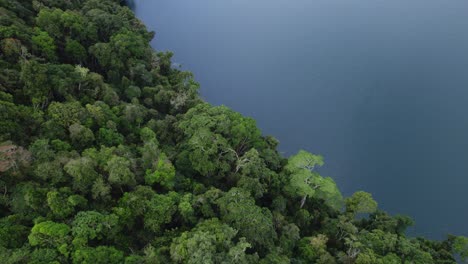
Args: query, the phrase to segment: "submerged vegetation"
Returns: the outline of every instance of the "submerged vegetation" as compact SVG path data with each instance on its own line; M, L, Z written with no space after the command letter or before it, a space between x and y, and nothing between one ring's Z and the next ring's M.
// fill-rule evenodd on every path
M322 157L303 151L286 159L277 153L278 140L262 135L253 120L222 106L215 107L203 102L198 95L198 86L191 73L171 68L171 52L155 52L148 43L154 36L119 0L0 0L0 257L3 263L303 263L455 263L455 254L468 258L468 238L452 236L443 241L405 237L405 229L413 223L409 217L391 216L380 210L370 194L360 191L344 199L334 181L317 173L316 168L324 164Z

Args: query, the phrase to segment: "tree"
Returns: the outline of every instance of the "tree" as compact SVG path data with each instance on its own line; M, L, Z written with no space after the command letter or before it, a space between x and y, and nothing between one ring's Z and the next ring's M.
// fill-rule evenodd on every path
M62 36L63 32L61 26L61 16L64 12L60 9L42 9L39 13L37 17L37 25L44 30L51 36L56 39L60 39Z
M141 105L140 105L135 102L135 103L125 105L122 109L121 116L121 126L123 126L125 130L130 131L137 133L140 126L145 120L147 116L148 112L148 109L147 109Z
M118 119L116 115L112 110L109 105L101 101L97 101L92 104L88 104L86 105L86 109L89 115L93 120L96 125L101 128L107 127L108 123L111 122L116 123Z
M242 157L237 157L236 173L239 171L240 177L237 183L237 186L246 190L249 190L253 197L258 198L263 196L268 190L268 188L275 173L269 169L262 158L260 156L257 150L253 148L245 153Z
M236 245L232 240L236 235L237 231L229 226L220 222L217 218L202 221L193 229L183 233L172 242L170 251L172 260L176 263L248 263L249 257L246 253L246 249L252 247L242 237Z
M331 255L327 250L327 243L329 239L328 237L322 234L318 234L317 236L310 237L306 237L300 240L299 245L300 255L304 261L312 263L336 263L335 259Z
M42 56L54 62L57 58L56 52L56 48L53 37L50 37L48 33L37 28L35 30L35 34L31 39L33 46L34 50L35 50Z
M260 132L252 119L243 117L224 106L216 107L209 106L208 104L198 104L187 112L177 126L185 136L186 140L182 146L189 151L189 159L193 168L202 175L223 177L230 172L238 157L244 155L244 153L259 144L261 140L260 136Z
M69 130L70 138L77 148L82 149L91 144L95 139L93 132L88 128L80 124L77 123L70 125Z
M4 38L0 43L1 50L6 58L7 59L15 63L20 56L24 56L24 49L25 49L20 40L13 38Z
M182 217L184 221L188 223L192 223L196 221L197 219L195 215L195 209L193 208L194 198L192 194L185 194L180 200L178 206L178 211L179 213Z
M107 201L111 200L110 194L111 192L111 187L105 182L103 178L98 178L94 183L92 187L92 197L94 200L101 199L105 201Z
M90 240L109 240L119 232L118 223L118 217L113 214L102 214L98 212L94 211L79 211L76 215L73 221L71 230L74 238L73 243L75 247L80 248L86 246Z
M164 153L161 153L158 160L156 167L154 171L147 169L145 177L145 182L150 185L157 183L162 186L168 189L173 189L175 182L174 183L175 175L175 169L171 162L169 161Z
M253 119L244 117L224 106L213 107L207 104L198 104L187 112L179 125L186 135L191 136L201 129L206 129L227 139L229 144L237 153L242 154L257 144L261 135Z
M97 134L97 140L101 145L110 146L116 146L124 143L124 139L123 135L117 132L116 129L100 128Z
M78 91L77 87L80 80L79 73L75 71L75 67L67 64L46 64L47 70L48 80L48 84L52 89L52 96L55 101L63 101L67 100L71 102L77 100L73 97L75 96L79 98L82 96L82 93Z
M73 62L81 64L82 63L87 59L87 52L85 48L78 41L71 39L67 39L65 47L65 51L67 55Z
M112 82L116 82L121 79L121 77L127 73L130 67L129 57L133 60L141 60L143 61L151 55L148 44L141 35L123 28L118 34L113 35L108 43L98 43L90 47L90 54L94 56L102 67L107 68L107 76Z
M96 165L94 161L86 157L80 157L82 158L75 159L68 162L64 167L65 171L73 178L73 188L84 193L88 193L91 187L96 180L99 176L94 168Z
M200 129L188 140L189 153L189 157L192 167L203 176L214 176L217 174L220 176L224 176L231 169L230 165L234 160L234 155L229 151L230 147L227 143L226 139L220 135L212 133L206 129Z
M51 97L51 90L49 84L48 74L48 70L46 65L42 64L35 60L30 60L21 62L21 74L20 76L21 80L24 84L23 89L24 94L29 98L36 112L46 108Z
M117 156L113 156L107 163L106 168L109 174L108 179L109 183L116 186L132 186L136 184L135 176L130 170L130 162L127 158Z
M257 248L268 250L273 244L274 239L276 239L277 235L273 227L272 215L270 211L265 208L262 208L255 205L255 201L246 190L236 188L232 188L229 192L225 193L221 198L217 200L221 213L221 220L239 231L239 235L246 238L248 242Z
M387 233L381 230L376 229L371 231L372 232L366 231L362 232L359 236L359 240L366 248L370 248L377 254L381 256L385 256L387 254L395 251L398 241L398 235L394 234Z
M400 235L404 235L406 229L414 224L414 221L410 218L406 216L399 215L393 216L388 215L385 211L378 210L370 215L368 219L361 219L361 226L366 229L369 230L377 229L382 230L386 232L399 234Z
M87 204L87 200L83 196L77 195L73 195L71 189L67 187L63 187L58 191L51 191L47 193L47 204L51 210L53 215L58 219L63 219L72 215L75 211L77 207L83 207Z
M57 102L52 102L49 106L47 110L48 117L55 123L67 129L74 124L80 124L84 119L86 114L84 109L79 102L76 101L74 102L61 103Z
M27 236L29 233L30 229L27 227L18 223L18 217L11 216L0 219L0 247L9 248L20 248L26 241Z
M61 253L54 249L46 248L36 248L30 254L29 262L27 263L36 264L46 263L57 264L66 261L66 259Z
M118 264L123 263L124 259L124 252L120 251L113 247L105 246L99 246L95 247L87 247L78 249L72 253L73 263L86 263L107 264Z
M468 258L468 238L463 236L456 236L453 243L453 251L460 256L463 261L466 262Z
M100 171L104 171L106 167L109 160L113 157L115 152L116 152L116 148L114 147L108 147L102 146L98 149L94 148L95 147L86 149L82 152L82 156L91 160L96 164Z
M45 201L46 199L47 189L42 187L38 183L29 181L25 181L10 187L11 189L11 197L9 201L9 208L13 214L19 214L30 221L35 218L42 214L46 214L48 210Z
M98 36L100 41L105 42L109 41L110 37L118 31L124 27L124 17L118 15L113 13L105 12L110 9L118 9L121 7L113 3L107 2L91 1L87 1L83 7L84 12L87 19L93 23L96 27L98 32Z
M78 75L79 79L78 87L78 91L81 91L81 86L83 81L85 81L89 73L89 69L80 65L76 65L75 68L75 73ZM73 43L72 41L71 43ZM67 46L68 48L68 45Z
M141 94L141 91L139 87L131 85L125 90L125 94L128 100L132 100L134 98L139 98Z
M301 237L300 232L300 230L297 225L291 223L283 226L282 225L281 231L281 235L279 240L280 242L280 246L284 252L292 252L293 250L296 246Z
M28 237L30 246L42 246L55 248L59 248L67 245L69 238L70 228L67 224L57 223L50 221L46 221L35 224L31 230L31 234Z
M145 229L155 232L160 232L164 224L167 224L171 222L173 216L177 210L176 204L174 200L171 196L167 195L162 195L156 194L152 199L147 201L145 206L146 210L144 214L144 223Z
M325 178L321 177L318 173L314 172L315 167L323 165L323 157L315 155L302 150L297 154L290 157L285 168L290 174L290 178L289 185L286 186L286 191L293 195L302 197L300 205L301 209L305 204L307 197L315 197L324 200L327 205L336 210L341 209L342 197L334 181L330 177Z
M377 202L373 199L371 194L366 192L360 191L359 191L355 193L350 197L345 200L346 207L346 211L354 216L357 214L364 213L374 213L377 209Z
M34 138L26 136L30 134L35 134L37 135L44 120L42 111L37 111L32 107L17 105L17 107L7 109L7 111L3 112L1 116L5 118L0 121L2 125L5 125L9 127L0 128L0 137L7 136L3 139L7 140L14 140L14 142L23 146L28 146ZM0 100L0 110L3 110L2 103Z
M155 197L156 193L148 186L137 186L133 191L124 193L120 199L118 203L119 207L126 209L130 212L129 213L128 217L134 218L142 216L147 210L147 204ZM127 222L131 225L131 220Z
M96 29L91 23L86 23L85 18L78 13L71 10L64 11L60 9L49 9L45 8L40 10L36 20L37 24L40 28L44 30L52 37L57 40L64 41L66 37L70 37L74 39L85 41L96 41L97 35Z
M158 166L159 158L160 153L161 155L161 151L159 147L159 143L156 138L154 138L147 141L143 141L145 142L142 147L139 148L139 152L141 156L140 161L143 169L148 170L154 170L154 168Z

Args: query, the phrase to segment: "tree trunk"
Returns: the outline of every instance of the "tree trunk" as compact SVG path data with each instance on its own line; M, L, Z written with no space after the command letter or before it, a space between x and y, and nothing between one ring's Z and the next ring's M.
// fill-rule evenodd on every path
M300 208L302 209L306 201L307 195L306 195L301 199L301 203Z

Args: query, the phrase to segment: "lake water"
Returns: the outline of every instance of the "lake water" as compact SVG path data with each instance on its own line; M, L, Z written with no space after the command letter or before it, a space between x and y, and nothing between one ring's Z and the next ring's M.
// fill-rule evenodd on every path
M210 0L135 0L134 7L137 15L156 35L153 45L156 49L175 51L174 61L194 73L201 86L201 95L209 102L216 105L224 104L248 116L255 118L262 131L281 140L280 150L287 156L301 149L321 154L325 157L326 165L320 170L323 175L334 177L346 196L359 189L371 192L381 208L393 214L397 213L411 215L417 224L409 233L442 239L445 233L468 234L468 2L464 0L243 0L230 1Z

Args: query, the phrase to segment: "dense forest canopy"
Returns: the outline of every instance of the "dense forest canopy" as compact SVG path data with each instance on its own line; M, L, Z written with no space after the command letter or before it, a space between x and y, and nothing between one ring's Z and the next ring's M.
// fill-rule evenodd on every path
M3 263L302 263L456 263L455 257L468 258L468 238L449 235L444 241L405 237L405 229L414 223L406 216L391 216L380 210L370 194L360 191L344 199L332 178L320 176L316 169L325 162L321 156L302 151L286 159L277 153L277 139L263 136L253 120L222 106L215 107L201 100L198 94L198 85L191 73L171 67L171 52L156 52L148 45L154 36L120 0L0 0L0 257Z

